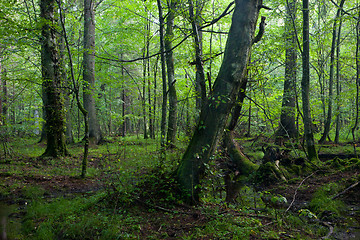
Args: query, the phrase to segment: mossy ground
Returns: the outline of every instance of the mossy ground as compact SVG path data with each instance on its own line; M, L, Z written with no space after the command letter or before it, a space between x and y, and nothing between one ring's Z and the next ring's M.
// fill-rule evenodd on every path
M341 201L346 203L355 199L357 189L352 189L334 201L331 197L359 180L360 165L358 159L328 161L324 163L324 167L309 178L299 187L306 175L294 177L286 183L273 184L262 190L278 196L284 196L290 204L296 190L297 194L291 210L285 213L286 207L277 207L268 204L261 199L261 192L256 192L251 185L245 185L236 204L225 204L222 173L213 161L207 168L208 177L204 179L201 205L193 207L187 206L179 200L172 174L183 152L186 141L179 141L178 148L167 151L166 160L160 160L158 142L150 139L146 140L130 137L126 138L109 138L106 143L90 148L88 175L85 179L80 179L82 146L78 143L68 147L72 156L59 159L38 159L44 150L44 145L35 143L37 139L13 139L7 143L12 154L0 164L0 192L2 207L8 216L7 232L9 239L316 239L326 235L330 229L320 223L299 215L307 210L320 218L329 211L322 203L324 196L332 205L332 221L342 227L346 223L339 221L347 207L337 203ZM260 148L256 147L259 151L254 151L254 156L261 155ZM358 216L354 216L354 222L359 221Z

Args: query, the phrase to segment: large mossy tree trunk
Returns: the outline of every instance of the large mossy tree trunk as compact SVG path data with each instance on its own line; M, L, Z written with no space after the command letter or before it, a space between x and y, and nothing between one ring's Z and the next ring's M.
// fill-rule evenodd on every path
M42 85L44 93L44 103L46 115L45 118L46 121L45 128L47 139L47 147L42 157L58 157L66 155L67 153L65 134L65 123L64 119L65 115L62 96L61 95L61 83L60 62L56 40L55 19L54 20L55 6L55 0L40 0L40 15L42 20L41 45L41 54L42 80Z
M285 32L285 45L286 49L285 58L285 75L283 95L281 112L280 121L279 127L276 134L278 137L291 138L295 138L297 134L297 130L295 122L296 100L296 77L297 65L296 34L295 30L296 8L296 0L291 0L286 5Z
M199 201L200 179L203 172L204 163L207 163L212 155L220 137L223 133L228 116L236 100L244 75L253 39L258 14L262 4L262 0L236 0L235 8L224 54L224 59L214 85L212 94L209 98L207 104L203 105L199 121L189 144L177 171L177 179L183 193L183 197L186 202L195 203Z
M95 1L91 0L84 0L84 42L83 65L84 67L83 72L84 90L83 99L83 103L85 108L88 113L89 125L89 140L91 144L99 144L102 139L102 135L99 124L97 119L95 103L94 95L95 83L95 22L94 7Z
M166 33L164 41L165 41L166 59L167 72L168 88L169 110L168 115L168 120L167 141L168 147L173 147L175 146L177 127L177 95L175 85L176 80L175 79L174 66L174 62L172 46L172 42L174 34L173 33L175 15L177 0L169 0L169 11L167 17L167 24Z
M226 202L234 202L244 182L243 179L247 177L259 167L251 161L242 151L239 145L234 138L234 133L241 111L246 93L246 87L248 79L245 77L241 86L235 106L231 114L231 118L224 134L223 141L223 145L229 157L229 162L227 162L227 166L230 166L232 171L227 170L224 178L225 180L226 198Z

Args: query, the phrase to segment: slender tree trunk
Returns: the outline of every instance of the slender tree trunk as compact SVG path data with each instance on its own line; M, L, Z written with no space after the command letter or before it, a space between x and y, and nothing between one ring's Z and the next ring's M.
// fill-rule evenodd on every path
M203 67L202 58L202 35L200 31L199 30L199 20L200 16L194 16L194 8L192 0L188 0L189 7L189 11L190 19L192 27L192 34L194 39L195 49L195 55L196 77L196 84L195 88L198 96L197 95L196 102L196 107L199 112L201 109L202 104L206 103L206 92L205 75Z
M160 39L160 49L162 77L162 99L161 120L160 126L161 130L161 145L163 148L166 144L165 140L166 128L166 124L167 94L167 83L166 74L165 57L165 53L164 32L164 20L162 10L161 0L157 0L157 4L159 13L159 23L160 27L159 31Z
M155 138L154 134L153 118L152 104L151 97L151 78L150 63L150 59L148 58L147 60L148 76L147 75L148 84L147 82L148 90L148 107L149 125L149 135L151 139L153 139ZM149 57L149 43L148 41L147 48L147 58L148 56ZM150 28L150 22L149 24L149 30Z
M148 74L150 70L148 66L148 63L149 59L146 59L148 52L148 48L150 39L149 32L149 27L148 22L150 21L147 21L145 26L144 27L145 32L144 39L143 58L143 87L142 98L143 118L144 135L144 139L148 138L147 126L146 111L146 97L147 93L146 90L146 86Z
M3 75L2 65L1 48L0 46L0 126L5 125L4 123L5 121L5 116L3 114L3 108L4 94L2 90L3 84L3 80L2 73Z
M8 95L7 76L7 72L5 68L3 68L2 85L3 98L2 105L3 123L3 125L7 125L8 117Z
M146 139L148 138L147 129L146 110L146 84L147 70L147 66L146 59L144 59L143 62L143 81L142 98L142 102L143 120L143 129L144 139ZM145 48L144 51L143 57L145 57Z
M204 105L200 114L200 119L192 138L182 159L177 172L177 178L184 194L183 197L187 202L194 203L199 201L200 179L204 169L204 163L207 163L213 153L219 138L222 134L229 114L234 104L243 80L251 46L253 39L254 31L259 11L262 1L260 0L237 0L236 2L231 25L224 54L224 59L213 87L213 96L208 100L208 104Z
M332 113L333 95L333 80L334 76L335 58L335 54L337 39L337 23L339 20L340 15L342 7L343 7L345 0L341 0L340 4L340 8L337 11L336 17L335 17L333 26L333 30L332 43L330 55L330 63L329 84L329 91L328 108L327 117L325 122L325 126L323 134L319 141L319 143L323 143L329 135L332 117Z
M318 161L318 156L315 147L315 143L313 134L310 102L310 53L309 30L309 0L303 0L303 53L302 57L303 69L303 73L301 85L302 91L303 112L304 130L304 134L306 145L307 152L309 161Z
M156 133L157 125L156 121L157 117L157 85L158 67L158 62L159 58L157 58L154 68L154 76L153 93L153 106L151 115L152 117L152 126L153 124L152 131L152 138L155 139L156 137Z
M337 68L336 77L336 100L337 108L336 112L337 112L336 120L336 124L335 143L338 144L339 142L340 135L341 121L341 110L340 105L341 107L340 98L341 91L340 74L340 45L341 35L342 21L342 17L343 13L341 13L337 36L338 36L337 40L336 53L336 70Z
M87 164L89 145L89 128L88 113L84 106L81 104L79 91L78 84L76 84L73 65L72 56L67 36L65 26L65 18L62 17L62 11L61 2L58 2L61 25L63 31L63 35L65 42L68 55L71 79L74 92L78 108L81 112L83 116L84 120L84 150L82 162L81 173L81 178L85 178L86 176L87 168Z
M297 57L296 44L296 38L295 27L292 20L296 19L296 4L297 0L293 0L287 3L286 9L285 30L285 47L286 45L285 74L284 89L283 96L281 113L280 120L280 124L277 133L278 137L295 138L297 135L297 131L295 123L296 101L296 95L295 91L296 85Z
M359 102L360 74L360 9L359 11L359 15L356 27L356 97L355 102L356 106L355 115L355 122L353 127L351 130L353 138L355 155L356 153L357 155L356 148L356 139L355 132L358 126L359 116Z
M94 7L95 1L91 0L84 0L84 43L83 64L84 68L83 73L84 88L83 89L83 100L85 109L88 113L89 123L89 140L91 144L99 144L102 139L102 135L99 124L97 119L94 95L95 81L95 24Z
M42 24L41 56L42 76L43 81L42 84L46 101L44 102L45 106L46 118L45 128L47 137L47 146L43 156L46 157L58 157L66 155L67 153L65 134L64 108L62 103L61 88L61 81L60 66L58 48L56 45L56 35L54 14L55 14L55 0L41 0L40 5L40 13Z
M67 144L71 144L74 143L74 139L72 129L71 109L70 92L71 86L71 82L67 79L66 68L65 59L66 53L64 37L64 36L63 32L62 34L58 36L59 40L60 55L61 63L61 78L62 78L64 82L64 86L63 91L66 114L65 119L66 117L66 128L65 132L66 142ZM62 17L64 17L63 14ZM60 26L61 28L61 23Z
M176 80L175 80L173 51L172 50L172 42L174 34L173 33L175 15L176 7L177 0L169 0L169 11L167 17L167 24L165 42L166 58L167 72L167 76L169 92L169 108L168 121L167 140L167 144L169 148L175 147L177 127L177 95L175 85Z
M126 116L126 95L125 91L124 76L124 67L122 64L121 69L121 74L123 83L122 84L122 91L121 95L122 103L122 119L123 121L121 125L121 136L124 137L126 136L127 121ZM121 57L122 59L122 56Z

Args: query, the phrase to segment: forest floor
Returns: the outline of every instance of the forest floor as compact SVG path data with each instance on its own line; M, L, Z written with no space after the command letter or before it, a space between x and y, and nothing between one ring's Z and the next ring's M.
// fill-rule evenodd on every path
M204 203L194 207L188 206L178 200L167 187L172 184L171 179L164 177L166 171L171 171L183 151L181 147L167 153L166 162L159 162L158 143L153 140L141 140L134 137L125 139L115 138L100 146L91 148L88 167L88 176L84 179L79 178L80 173L82 145L78 144L70 145L71 156L59 159L42 159L38 157L44 150L44 145L36 143L36 139L11 139L7 143L9 157L0 159L0 214L8 216L6 230L9 239L317 239L327 236L331 239L360 239L360 185L356 185L360 179L360 164L351 164L350 160L337 159L331 168L321 168L305 175L292 178L286 183L271 184L261 191L276 196L283 196L288 200L285 206L270 206L261 200L260 194L246 185L241 191L241 196L238 203L228 204L223 201L222 179L216 169L211 172L213 177L204 184L208 190L202 197ZM333 145L325 145L322 152L343 156L350 153L349 149ZM261 148L253 146L248 154L257 159L261 156ZM156 172L160 163L166 168L160 173Z

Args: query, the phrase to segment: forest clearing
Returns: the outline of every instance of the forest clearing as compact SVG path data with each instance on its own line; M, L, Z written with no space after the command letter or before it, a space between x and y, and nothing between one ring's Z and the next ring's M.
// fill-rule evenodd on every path
M343 239L360 239L360 147L360 2L356 0L234 0L11 0L0 3L0 239Z

